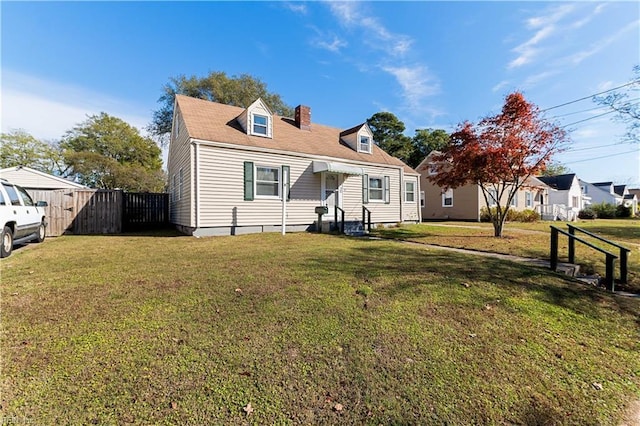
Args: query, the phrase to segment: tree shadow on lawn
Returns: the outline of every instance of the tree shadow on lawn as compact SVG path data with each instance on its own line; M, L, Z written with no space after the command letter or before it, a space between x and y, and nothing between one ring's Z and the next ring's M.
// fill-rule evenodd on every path
M599 310L593 309L593 305L607 305L624 314L630 314L636 318L636 323L640 329L640 317L638 317L639 301L614 296L603 291L564 277L545 269L504 260L471 255L405 246L396 243L372 240L362 240L360 244L348 250L341 262L336 262L335 256L325 257L321 255L306 260L316 268L353 275L355 281L374 281L378 278L393 276L406 276L407 280L384 290L392 297L408 292L412 292L429 285L430 281L446 283L455 292L465 283L471 281L493 283L501 289L515 292L521 290L533 293L535 298L543 302L563 307L585 316L600 319Z

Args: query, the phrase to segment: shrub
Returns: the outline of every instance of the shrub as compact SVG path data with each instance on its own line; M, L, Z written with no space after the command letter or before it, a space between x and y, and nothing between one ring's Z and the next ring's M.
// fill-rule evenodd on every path
M612 204L603 202L601 203L592 205L592 209L595 213L598 218L605 219L610 219L616 217L616 206Z
M632 212L631 208L621 204L616 207L616 209L615 216L618 217L623 218L627 218L632 216Z
M533 210L529 209L526 209L518 213L518 217L519 217L518 221L523 222L529 222L527 223L535 222L539 221L541 218L540 214Z
M507 213L506 221L511 222L534 222L540 220L540 215L536 212L529 209L521 211L518 211L511 208ZM487 207L481 207L480 218L481 222L490 222L489 210ZM497 208L492 206L491 212L494 216L496 214Z
M596 219L597 215L595 211L590 207L586 207L585 209L579 211L578 216L578 218L583 219Z

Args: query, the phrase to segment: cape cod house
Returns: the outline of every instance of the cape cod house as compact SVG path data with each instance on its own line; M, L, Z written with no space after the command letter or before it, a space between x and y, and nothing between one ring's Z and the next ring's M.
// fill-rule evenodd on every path
M245 109L176 94L168 160L169 185L171 195L170 220L183 232L194 236L223 235L273 231L298 231L315 229L318 216L315 208L322 206L328 207L321 221L335 225L343 222L349 224L362 224L365 212L374 224L390 224L420 221L418 173L398 159L387 154L374 143L372 132L366 123L344 130L312 123L310 107L297 106L294 119L274 115L260 98Z
M428 177L437 173L436 163L432 160L434 156L440 154L438 151L433 151L426 157L416 169L420 173L421 201L422 219L427 220L455 220L480 221L482 209L488 205L478 184L468 184L458 188L445 190L431 182ZM534 210L539 212L542 205L548 197L549 187L533 176L528 178L512 200L510 208L518 211L527 210ZM494 207L496 202L492 202L490 197L489 207ZM497 199L497 194L490 194L494 201ZM503 204L507 201L508 196L504 195Z

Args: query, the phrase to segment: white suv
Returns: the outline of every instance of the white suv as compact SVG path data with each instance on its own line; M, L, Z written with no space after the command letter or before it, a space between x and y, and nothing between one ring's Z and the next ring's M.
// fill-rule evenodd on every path
M31 241L41 242L45 239L46 229L46 224L45 215L43 207L47 207L47 203L42 201L36 204L25 190L19 186L10 183L4 179L0 179L0 224L2 228L0 251L0 257L4 258L10 255L14 245Z

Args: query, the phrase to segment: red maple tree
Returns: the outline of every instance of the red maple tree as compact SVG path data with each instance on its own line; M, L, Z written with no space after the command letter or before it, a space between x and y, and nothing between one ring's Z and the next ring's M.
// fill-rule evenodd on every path
M496 237L501 237L503 226L513 199L519 189L525 185L528 178L542 172L554 154L558 153L567 140L567 133L557 126L541 117L539 108L526 100L520 91L506 95L504 106L499 114L487 117L475 124L466 121L460 124L455 132L451 134L448 146L433 157L436 174L428 177L430 181L445 189L454 189L467 184L476 184L481 188L487 207L495 203L495 209L488 209Z

